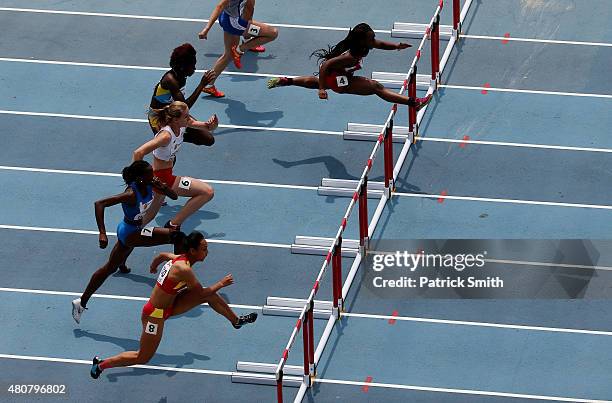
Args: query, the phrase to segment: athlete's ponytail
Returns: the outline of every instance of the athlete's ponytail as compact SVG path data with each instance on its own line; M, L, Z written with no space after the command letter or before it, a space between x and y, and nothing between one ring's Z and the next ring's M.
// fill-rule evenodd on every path
M182 232L177 232L173 240L174 246L174 250L175 254L180 254L187 253L191 249L197 249L204 238L204 235L198 231L193 231L188 235Z
M167 125L174 119L180 117L188 108L187 104L181 101L175 101L170 104L160 109L151 109L150 113L153 118L157 119L162 127Z
M360 23L350 30L345 39L339 42L333 47L328 45L328 49L319 49L314 51L311 56L315 56L321 61L329 60L340 55L348 50L354 57L363 57L368 54L369 50L364 44L367 37L367 32L373 32L372 28L367 23Z

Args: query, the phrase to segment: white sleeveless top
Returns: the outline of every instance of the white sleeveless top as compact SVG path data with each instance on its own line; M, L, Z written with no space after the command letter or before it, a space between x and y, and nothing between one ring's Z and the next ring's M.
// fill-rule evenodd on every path
M180 127L180 132L178 136L176 136L172 129L168 126L163 126L160 130L155 136L159 135L160 132L165 131L169 132L171 135L171 140L169 144L158 148L153 151L153 155L157 158L161 160L168 161L172 160L182 144L184 139L185 127Z

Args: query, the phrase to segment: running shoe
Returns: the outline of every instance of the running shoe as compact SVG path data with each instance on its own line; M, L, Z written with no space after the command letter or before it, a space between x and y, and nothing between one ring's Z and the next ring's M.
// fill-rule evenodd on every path
M231 49L232 58L235 65L238 69L242 69L241 57L243 53L239 52L238 46L232 46Z
M98 379L101 373L102 373L102 369L100 369L99 364L103 361L97 356L95 356L92 361L92 365L90 371L90 376L94 379Z
M416 110L418 111L424 107L431 101L432 97L431 93L430 95L427 96L423 98L416 98L415 102Z
M87 308L82 306L80 298L79 298L72 300L72 315L77 324L81 323L80 322L80 319L82 314Z
M285 77L276 77L269 79L267 82L267 88L270 89L282 86L286 86L287 85L289 80Z
M131 271L131 269L124 264L123 264L119 266L119 269L120 273L125 274L129 274Z
M260 45L253 48L249 49L249 51L258 53L262 53L265 52L266 49L265 48L263 45Z
M252 312L251 314L240 316L239 315L238 320L236 323L232 324L235 329L240 329L243 325L255 322L258 316L257 313Z
M208 94L213 97L218 98L224 97L226 95L225 94L217 89L216 86L213 85L213 86L206 87L202 89L202 92Z

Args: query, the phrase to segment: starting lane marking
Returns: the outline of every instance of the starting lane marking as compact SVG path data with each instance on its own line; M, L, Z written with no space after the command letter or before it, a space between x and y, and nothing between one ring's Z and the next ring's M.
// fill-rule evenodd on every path
M396 318L399 314L400 313L396 310L394 310L391 316L392 318L388 320L388 324L393 325L397 322L396 321L395 316Z
M463 149L469 144L470 138L470 136L464 134L463 139L459 144L459 147Z
M508 32L504 34L504 38L506 38L502 40L501 43L505 45L506 44L509 42L510 34L509 32Z
M481 90L481 94L486 95L488 93L488 89L492 86L488 82L483 85L483 89Z
M439 205L440 204L444 203L444 201L447 195L448 195L448 191L447 190L443 190L440 194L437 201L438 201Z
M369 389L369 384L372 382L373 378L372 376L367 376L364 382L365 383L362 387L362 392L367 393Z

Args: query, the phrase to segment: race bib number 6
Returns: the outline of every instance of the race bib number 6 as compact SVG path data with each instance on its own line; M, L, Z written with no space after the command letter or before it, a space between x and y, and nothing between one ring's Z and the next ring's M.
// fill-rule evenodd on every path
M348 80L347 76L336 76L337 86L339 87L343 87L348 85Z
M179 184L179 188L187 190L189 190L191 185L191 179L187 177L182 177L180 180Z

